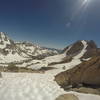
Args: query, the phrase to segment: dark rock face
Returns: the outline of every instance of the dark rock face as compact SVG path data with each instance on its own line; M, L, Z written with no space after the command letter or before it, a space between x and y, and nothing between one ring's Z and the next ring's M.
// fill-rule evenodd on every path
M81 84L92 87L100 87L100 56L96 57L93 57L91 60L87 61L86 61L71 69L61 73L55 76L55 80L58 84L64 88L68 87L69 86L76 87Z
M0 73L0 79L2 76L1 71Z
M94 56L98 56L98 53L100 55L100 49L99 48L97 48L97 46L93 40L90 40L90 41L85 41L87 43L87 48L86 48L86 51L85 53L81 59L85 58L84 59L86 59ZM81 40L78 41L71 45L67 47L63 50L64 53L66 51L68 52L66 54L67 56L71 56L72 57L75 56L81 52L82 49L84 48L84 46ZM69 50L68 49L69 47L72 47ZM68 50L68 51L67 50Z
M97 47L97 46L93 40L89 41L87 41L87 45L88 45L86 49L87 50L85 54L84 54L82 58L86 58L85 59L95 56L98 56L98 53L100 56L100 51Z
M67 56L74 56L81 52L80 51L83 49L84 46L83 46L82 42L80 40L71 45L70 45L65 48L64 49L62 52L64 52L67 51L67 53L66 54ZM68 48L71 47L69 51ZM68 51L67 51L68 50Z
M78 87L80 88L73 88L69 90L74 91L81 93L86 93L87 94L88 93L93 94L100 95L100 88L96 89L98 88L94 89L96 88L83 87Z
M67 55L77 55L79 52L80 54L80 52L83 48L84 47L81 41L77 41L77 42L73 44L69 51L68 50Z

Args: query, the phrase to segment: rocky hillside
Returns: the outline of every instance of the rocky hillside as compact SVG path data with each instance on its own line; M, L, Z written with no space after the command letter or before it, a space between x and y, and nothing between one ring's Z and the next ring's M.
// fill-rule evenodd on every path
M55 76L55 80L59 85L65 89L67 89L69 87L76 88L81 85L84 86L86 86L94 88L100 88L100 56L96 56L94 57L90 60L89 61L85 61L75 67L64 72L62 72Z
M74 91L87 93L100 94L100 50L97 46L94 41L90 40L92 41L84 41L84 44L82 41L78 41L75 43L69 46L62 51L65 52L66 52L66 57L69 56L73 58L71 62L69 62L70 65L72 61L73 62L76 59L80 59L80 64L75 65L77 61L75 62L74 63L74 67L72 67L68 68L68 64L66 64L65 69L67 71L62 72L55 76L55 80L60 86L66 90L72 90ZM84 51L83 53L81 52ZM81 57L80 55L81 53Z
M85 45L85 52L83 56L81 58L85 59L90 58L99 54L97 53L100 53L100 50L97 46L93 40L87 41L85 39L85 44L80 40L66 47L63 51L64 53L65 51L67 56L75 57L73 56L75 56L81 52ZM70 49L69 50L69 48L70 48ZM68 52L66 52L66 51L67 51Z

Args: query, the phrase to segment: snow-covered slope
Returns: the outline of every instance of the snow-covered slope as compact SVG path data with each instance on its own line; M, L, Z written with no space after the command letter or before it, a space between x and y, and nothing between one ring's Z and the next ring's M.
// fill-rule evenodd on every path
M71 51L70 50L73 46L74 45L69 45L71 46L67 46L69 47L61 54L50 57L46 57L45 59L48 63L55 62L59 62L63 60L64 58L70 56L66 54L68 53L67 52ZM79 59L84 55L87 50L86 51L87 46L87 42L83 40L81 41L80 41L83 45L82 50L79 51L81 52L77 51L79 53L74 52L76 53L72 55L73 59ZM71 57L71 54L70 55Z
M25 73L2 73L4 78L0 79L0 100L54 100L60 95L69 93L74 94L80 99L78 100L100 100L100 96L89 94L85 94L73 92L67 92L65 91L59 86L58 85L54 80L54 75L57 74L56 68L54 73L54 70L52 73L52 70L47 72L44 74L36 73L38 74L34 73L33 74Z
M66 55L69 50L71 49L72 45L70 45L66 51L62 54L57 55L48 57L46 57L43 61L48 63L49 64L53 62L58 62L63 61L64 58L68 57L68 55ZM79 62L81 62L80 59L84 54L86 52L87 42L83 40L81 41L83 45L83 49L77 54L78 55L72 56L72 61L70 62L77 60Z
M53 66L57 68L68 67L65 69L71 68L76 65L80 64L81 63L81 59L80 58L84 55L87 50L86 51L87 46L87 42L83 40L81 42L83 46L82 49L81 51L80 49L80 53L78 50L79 54L78 52L76 56L76 54L73 56L72 54L72 60L68 62L65 62L60 64L60 63L60 62L65 61L63 60L69 57L67 54L68 50L69 52L70 50L71 49L73 45L68 46L68 47L63 53L56 55L47 57L41 60L31 60L33 61L26 63L17 65L20 67L23 67L28 66L30 68L36 69L40 69L42 67L50 67L51 62L52 63L59 63L59 64L57 64L51 65L51 68Z
M16 45L20 48L21 48L22 51L31 56L48 56L58 54L57 50L50 50L46 48L43 48L37 45L35 45L31 43L27 42L22 42L24 43L16 43Z
M33 43L25 42L17 42L17 43L10 39L5 33L1 32L0 35L0 65L3 66L7 66L7 64L13 62L13 63L17 63L17 66L20 67L27 67L35 69L38 69L42 67L47 67L51 65L49 64L56 63L60 63L57 65L63 67L67 65L67 67L69 62L69 65L72 65L81 63L81 60L87 60L91 58L91 56L86 57L93 46L94 49L93 50L97 51L96 48L97 48L95 44L93 42L89 43L91 42L83 40L82 41L78 41L75 43L70 45L64 49L62 53L57 53L59 52L55 49L50 49L43 47L37 46L39 45L34 45ZM72 58L72 60L71 62L63 61L69 58ZM59 62L65 62L63 63L59 64L61 63ZM85 55L85 58L82 56ZM93 54L93 51L92 52ZM26 62L27 61L29 62Z
M25 53L21 52L20 48L17 48L17 47L14 42L14 41L9 38L5 33L1 32L0 35L0 63L7 63L17 61L21 61L26 59L26 57L28 57Z

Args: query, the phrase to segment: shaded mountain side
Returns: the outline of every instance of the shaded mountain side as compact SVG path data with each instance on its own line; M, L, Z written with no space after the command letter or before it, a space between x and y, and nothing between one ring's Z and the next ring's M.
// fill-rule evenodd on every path
M91 41L87 41L88 46L87 46L86 50L87 50L85 54L84 54L82 58L87 59L87 58L100 55L100 50L97 46L93 40L89 40Z
M63 49L62 53L63 52L64 53L65 51L67 56L74 55L78 53L82 50L84 46L81 41L80 39L79 41L77 41L74 43L70 45ZM70 49L68 48L71 47ZM69 50L68 51L68 49L69 49ZM66 53L66 51L67 51L67 52Z
M75 42L74 44L70 45L71 47L66 53L67 56L71 56L76 55L79 53L80 53L84 46L82 42L80 41ZM63 50L66 51L67 50L69 46L68 47Z
M84 47L84 46L81 40L80 40L78 41L77 41L74 43L70 45L65 48L64 48L62 52L64 53L65 51L66 53L66 56L70 56L73 57L77 55L81 52ZM97 46L93 40L87 41L85 40L87 47L86 46L86 51L82 57L80 58L82 59L86 59L90 58L94 56L98 56L96 55L100 54L100 50ZM69 48L70 48L70 49L69 50ZM68 52L66 52L66 51L67 51Z

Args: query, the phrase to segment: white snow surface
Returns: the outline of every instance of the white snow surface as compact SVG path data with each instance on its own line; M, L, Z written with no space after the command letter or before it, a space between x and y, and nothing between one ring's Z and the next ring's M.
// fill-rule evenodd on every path
M28 55L32 55L36 56L46 54L51 54L49 53L53 54L52 53L58 54L58 53L56 50L52 51L54 50L45 49L47 48L44 49L41 47L37 45L35 45L31 43L26 42L28 43L25 44L21 43L17 43L17 46L21 48L21 50L25 51Z
M26 58L25 58L19 55L18 53L12 54L12 52L9 53L9 54L5 56L5 55L0 54L0 63L8 63L18 61L22 61L28 59Z
M89 94L85 94L73 92L67 92L65 91L59 86L58 85L54 80L54 74L55 76L58 72L62 71L60 70L57 69L49 71L44 74L38 73L28 74L30 73L1 73L3 74L3 78L0 79L0 100L54 100L60 95L69 93L74 94L80 99L78 100L100 100L100 96Z
M69 46L69 47L63 54L59 54L54 56L47 57L43 60L43 64L45 61L46 65L48 62L48 64L53 62L57 62L64 61L62 60L66 57L66 53L70 50L71 46Z
M52 77L52 75L48 73L44 74L34 74L36 73L32 74L20 73L19 74L13 73L3 73L3 77L4 78L0 79L0 100L55 100L56 97L64 93L65 93L65 91L59 87L55 81L53 81L54 77Z

